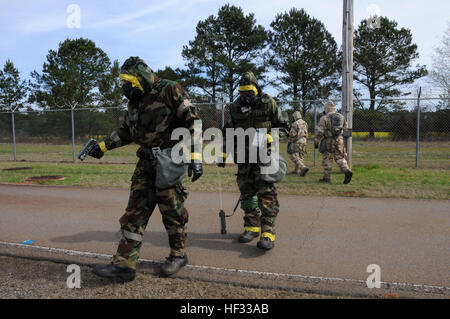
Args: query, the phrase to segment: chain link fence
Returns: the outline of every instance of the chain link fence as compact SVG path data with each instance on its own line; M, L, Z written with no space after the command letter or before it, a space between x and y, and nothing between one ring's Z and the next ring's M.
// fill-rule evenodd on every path
M413 167L450 169L450 99L432 98L411 98L405 99L356 100L353 113L353 165L382 166L409 168ZM25 161L74 162L78 152L90 136L101 140L119 127L126 111L122 106L112 108L78 108L71 110L26 111L0 112L0 161ZM306 161L310 166L320 165L321 158L313 146L314 131L323 111L324 100L312 101L278 101L278 105L287 112L291 120L293 111L300 110L309 127L309 135ZM206 104L197 104L204 130L211 127L221 128L229 118L227 103ZM114 151L114 156L106 156L102 161L114 163L136 163L135 152L138 146L130 145ZM340 101L335 101L338 112L341 108ZM285 142L280 149L285 151ZM86 160L94 162L94 158Z

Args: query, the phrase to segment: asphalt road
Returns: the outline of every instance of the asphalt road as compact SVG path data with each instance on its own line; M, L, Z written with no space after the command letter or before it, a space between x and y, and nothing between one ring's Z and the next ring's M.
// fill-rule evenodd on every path
M381 282L450 287L450 201L329 197L279 196L281 210L276 223L276 247L267 253L256 248L256 240L247 244L238 244L237 237L242 231L242 212L238 209L235 215L227 219L228 234L221 236L219 224L219 196L215 193L191 193L185 205L189 212L187 251L191 265L271 273L310 276L317 279L330 278L365 281L370 274L366 271L369 264L377 264L381 268ZM113 255L117 246L119 225L118 221L128 201L128 191L119 189L99 189L29 185L10 185L0 184L0 241L16 243L32 239L34 245ZM141 258L162 262L169 252L167 237L157 208L149 223L141 252ZM225 213L231 214L239 194L224 194L223 199Z

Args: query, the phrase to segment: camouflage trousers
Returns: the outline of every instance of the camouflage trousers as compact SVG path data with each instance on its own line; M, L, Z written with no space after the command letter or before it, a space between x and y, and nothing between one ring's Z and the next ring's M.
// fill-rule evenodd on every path
M331 178L332 166L333 161L335 161L339 167L341 172L344 172L349 169L346 158L347 158L347 154L346 154L344 141L342 137L338 137L337 139L327 138L326 145L326 151L323 153L322 166L324 170L324 177L329 179Z
M237 182L241 195L241 207L244 211L244 229L247 230L275 235L275 221L279 211L279 204L277 197L276 189L273 183L269 183L258 179L259 171L260 173L259 167L255 164L238 164Z
M290 154L290 158L293 163L295 164L295 169L293 170L297 173L299 172L298 171L307 167L304 163L304 158L307 153L306 150L306 141L300 141L295 143L295 152L292 154Z
M188 221L188 213L184 206L184 202L187 197L187 193L181 183L169 189L156 189L154 185L156 176L156 171L155 169L156 161L140 160L138 163L132 178L131 190L128 203L125 214L120 219L122 237L119 243L117 251L113 258L113 263L119 265L126 266L135 269L142 243L142 239L149 219L157 204L159 208L164 226L168 234L169 244L171 250L170 254L176 256L184 256L185 243L186 239L186 225Z

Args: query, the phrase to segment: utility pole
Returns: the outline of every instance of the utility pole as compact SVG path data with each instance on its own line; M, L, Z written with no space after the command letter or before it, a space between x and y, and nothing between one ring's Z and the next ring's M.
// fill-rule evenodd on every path
M351 137L353 120L353 47L354 25L354 11L353 0L343 0L343 35L342 46L343 50L342 77L342 113L347 121L348 131L349 134L345 135L345 142L348 158L347 158L349 167L352 168L352 135Z
M417 114L416 141L416 163L415 168L418 168L419 154L419 150L420 132L420 115L421 111L420 106L421 88L420 86L418 93L417 104Z

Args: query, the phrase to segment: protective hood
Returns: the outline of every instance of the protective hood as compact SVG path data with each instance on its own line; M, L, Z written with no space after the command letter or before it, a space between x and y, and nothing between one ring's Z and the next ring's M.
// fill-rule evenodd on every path
M120 78L127 81L131 82L134 87L138 87L144 93L150 92L157 78L151 68L147 65L145 61L138 57L130 57L125 61L121 67L120 72Z
M302 119L302 116L300 112L299 111L295 111L293 114L293 117L295 121L299 119Z
M327 114L331 112L336 112L336 109L334 104L333 101L329 100L331 101L327 101L324 106L324 110L325 114Z
M239 82L239 87L238 91L240 92L253 91L255 96L256 96L260 93L256 82L256 78L253 73L254 72L246 72L241 75Z

